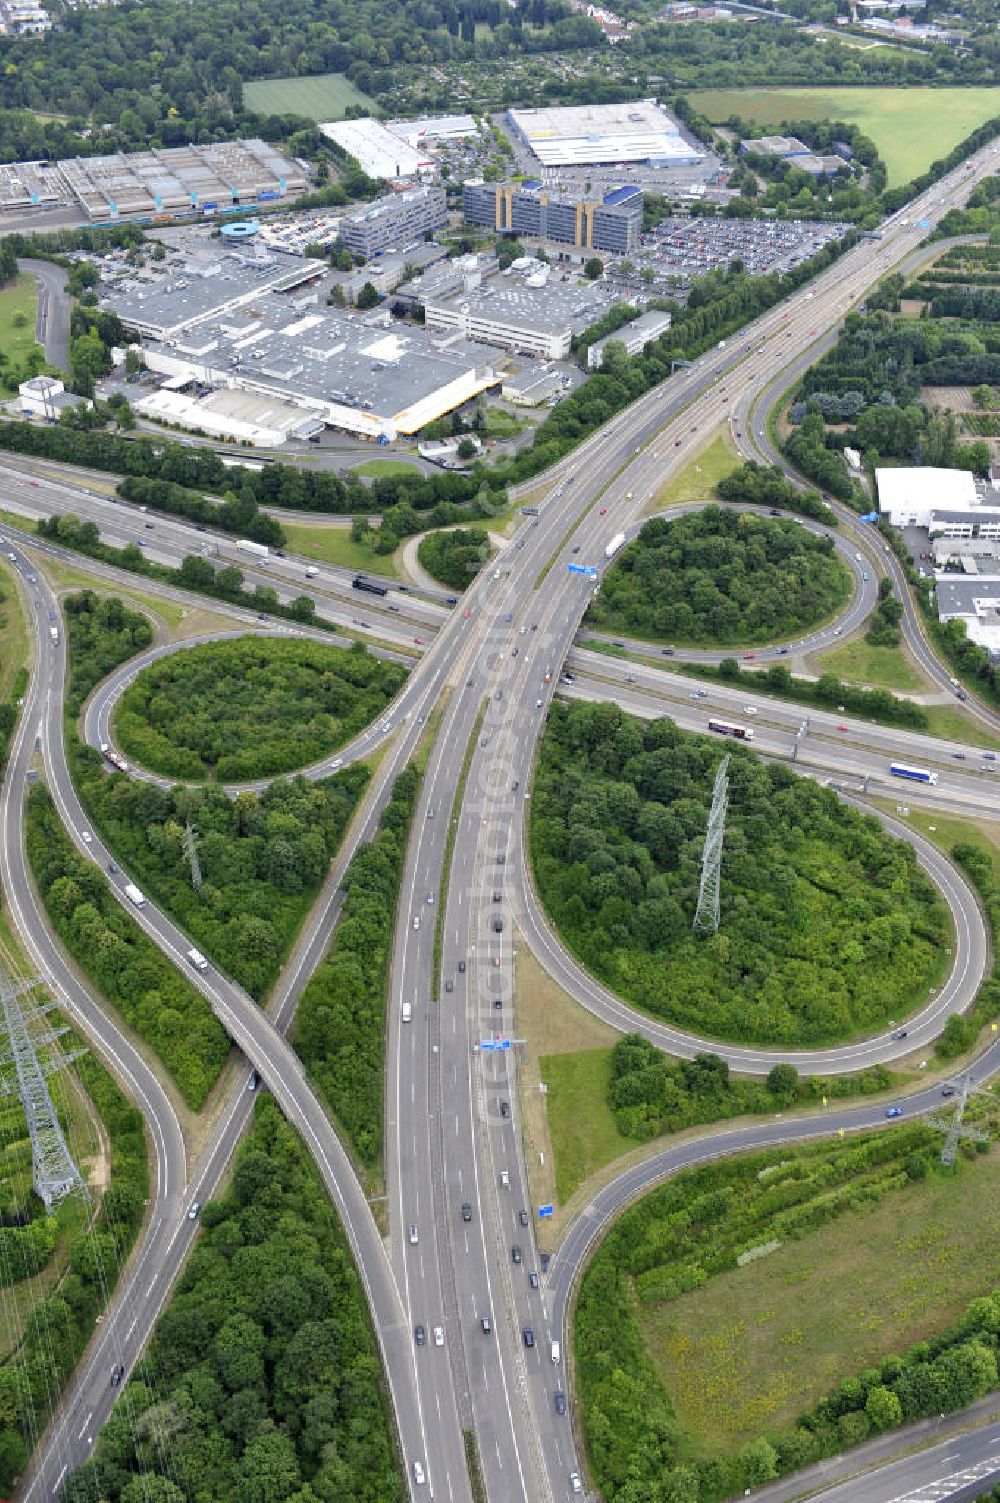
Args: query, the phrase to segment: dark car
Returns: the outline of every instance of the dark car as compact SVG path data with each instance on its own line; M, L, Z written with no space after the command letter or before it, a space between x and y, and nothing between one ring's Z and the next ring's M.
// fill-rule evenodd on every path
M421 1323L414 1326L414 1335L415 1345L419 1347L426 1344L426 1332L425 1328Z
M507 1119L510 1115L510 1107L509 1102L505 1100L500 1100L500 1114L502 1118Z
M452 980L448 979L445 983L445 989L446 993L451 993L454 989L454 984Z
M565 1415L567 1406L565 1393L561 1390L557 1390L554 1395L554 1402L555 1412L560 1415Z
M463 1221L469 1224L472 1220L472 1208L470 1203L466 1202L462 1204L461 1211Z
M497 933L501 933L503 929L503 918L495 917L492 923L493 932Z
M662 655L668 657L672 657L676 654L673 648L663 648L662 651Z
M942 1088L941 1093L942 1098L952 1098L956 1093L956 1086L947 1085Z
M466 969L466 963L464 959L458 962L458 969L459 973L465 973Z
M901 1041L907 1037L907 1030L904 1027L893 1032L891 1036L894 1041Z
M480 1323L483 1334L490 1334L492 1329L491 1316L485 1315L481 1317Z
M516 1264L522 1264L522 1250L520 1246L514 1243L511 1250L512 1256L512 1261Z
M528 1226L529 1222L528 1212L523 1208L519 1210L518 1215L519 1222L522 1227Z
M780 509L776 508L770 508L769 515L776 517L781 515Z
M124 1377L125 1369L122 1364L117 1364L113 1369L111 1374L110 1383L112 1387L119 1387Z
M525 1327L523 1330L523 1339L525 1347L531 1349L534 1345L534 1337L533 1330L529 1327Z
M537 1271L532 1270L529 1274L529 1284L532 1289L537 1289L539 1286L539 1279Z
M494 903L498 903L502 901L502 893L499 891L494 891L493 893L492 900Z
M496 860L497 864L504 865L506 860L506 855L503 853L498 853Z

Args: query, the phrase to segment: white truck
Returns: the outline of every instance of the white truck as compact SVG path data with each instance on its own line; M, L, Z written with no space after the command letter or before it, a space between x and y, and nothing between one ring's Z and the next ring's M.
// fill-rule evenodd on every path
M317 576L319 572L318 567L311 565L306 567L305 572L305 578L313 578Z
M50 626L50 637L53 645L58 647L59 641L59 632L57 626Z
M609 560L613 558L617 553L626 544L626 536L624 532L619 532L614 535L605 548L605 558Z
M241 539L235 540L235 546L237 550L251 554L261 558L268 558L269 554L269 547L265 545L249 540Z
M124 891L126 896L133 905L140 909L146 902L145 896L142 892L136 885L130 882L125 885Z
M187 951L187 959L194 968L200 971L204 971L208 969L208 962L206 957L196 948L193 947Z

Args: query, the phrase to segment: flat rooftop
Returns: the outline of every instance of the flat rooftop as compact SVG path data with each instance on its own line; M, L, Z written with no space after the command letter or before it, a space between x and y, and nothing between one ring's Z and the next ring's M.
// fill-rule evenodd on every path
M220 372L260 394L287 395L319 405L332 403L389 416L397 415L474 369L503 365L507 358L501 351L451 335L390 321L387 313L372 320L318 305L297 308L282 296L271 294L255 299L253 307L205 321L181 340L157 342L150 347L211 371Z
M433 166L433 159L423 147L418 148L391 131L381 122L371 117L322 123L318 127L321 133L338 144L357 161L369 176L380 179L409 178Z
M687 141L682 134L678 122L652 99L624 103L509 110L509 120L544 166L655 160L675 161L699 161L705 153Z
M497 321L515 329L558 333L568 325L575 334L592 325L614 302L622 300L616 289L598 284L583 286L558 282L551 278L542 285L528 285L524 280L494 276L476 288L440 297L428 296L425 303L439 306L468 307L473 316Z
M241 250L219 250L202 257L192 257L179 268L172 268L161 277L119 282L114 288L102 290L101 305L114 311L125 324L156 338L168 337L239 304L254 300L258 294L287 290L326 271L324 262L256 246Z

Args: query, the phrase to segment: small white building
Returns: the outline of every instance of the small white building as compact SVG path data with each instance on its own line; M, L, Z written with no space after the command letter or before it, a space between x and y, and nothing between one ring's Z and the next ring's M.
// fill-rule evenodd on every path
M980 503L974 476L970 471L928 467L878 468L875 473L880 513L888 516L893 526L930 528L934 512L965 512L975 509Z
M40 375L19 383L19 408L22 415L55 421L62 410L82 405L91 406L90 400L66 391L63 381L50 376Z

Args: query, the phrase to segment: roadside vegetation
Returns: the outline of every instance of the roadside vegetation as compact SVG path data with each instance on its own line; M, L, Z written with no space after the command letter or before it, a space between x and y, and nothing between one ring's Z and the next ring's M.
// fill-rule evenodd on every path
M107 770L99 754L77 740L73 711L93 683L116 665L113 643L118 642L118 661L124 661L148 629L146 619L116 602L86 592L66 602L70 671L70 701L67 714L67 755L83 806L132 879L169 912L200 948L259 1001L272 985L340 843L369 773L363 765L348 767L335 776L315 782L276 780L260 795L244 791L233 801L217 786L166 789ZM196 828L202 887L195 891L183 843L188 823ZM109 910L134 929L131 921L108 895ZM81 862L82 868L104 885L91 863ZM184 982L211 1018L208 1005ZM172 1026L168 1018L151 1026Z
M735 1157L684 1172L628 1210L614 1226L583 1276L576 1313L575 1347L584 1432L593 1472L608 1503L631 1503L639 1487L653 1496L713 1503L916 1418L961 1408L997 1385L998 1296L973 1298L996 1282L989 1211L1000 1166L964 1149L954 1170L939 1165L941 1136L917 1122L841 1143L782 1148ZM980 1125L996 1121L997 1103L984 1107Z
M419 562L426 571L442 584L463 593L475 576L486 564L494 551L487 532L480 528L434 531L421 539L417 552Z
M121 1011L127 1023L154 1051L174 1081L188 1107L200 1110L229 1052L229 1039L205 998L178 972L110 893L106 879L93 862L81 857L65 832L47 789L39 782L28 791L26 839L29 862L45 908L63 944L96 987Z
M563 1207L589 1176L646 1142L696 1125L814 1105L830 1100L872 1095L890 1089L901 1079L880 1065L852 1075L799 1077L794 1066L778 1065L765 1080L733 1076L722 1058L706 1052L687 1062L670 1058L638 1035L628 1035L609 1048L590 1048L543 1056L539 1073L546 1083L545 1107L555 1165L556 1198Z
M123 695L115 717L115 731L124 754L142 767L170 778L193 780L210 778L220 783L248 782L314 764L347 743L378 717L406 680L405 668L372 656L360 642L350 650L314 641L249 636L197 645L159 659L143 669Z
M588 625L658 641L719 644L772 642L809 630L836 614L850 598L851 580L829 537L817 537L795 522L710 506L701 511L671 520L652 518L614 560L586 614Z
M910 700L893 695L886 689L864 687L842 681L833 674L825 671L817 680L793 675L783 664L774 664L766 669L744 668L738 659L730 657L722 660L718 665L675 663L672 669L694 678L712 680L740 687L749 695L768 695L829 711L840 709L853 716L918 731L931 731L931 719L928 709ZM972 737L976 734L970 722L966 733Z
M93 1333L94 1324L108 1303L142 1222L148 1187L147 1150L143 1120L93 1054L85 1053L71 1066L99 1117L110 1146L108 1183L95 1193L97 1206L86 1206L76 1197L63 1202L50 1218L31 1193L31 1152L21 1104L7 1108L0 1119L0 1133L7 1176L3 1197L4 1228L0 1232L0 1267L4 1275L5 1359L0 1369L0 1487L12 1490ZM79 1105L70 1101L60 1076L50 1085L64 1129ZM34 1280L36 1297L19 1305L18 1282ZM67 1048L82 1043L72 1032L63 1041ZM77 1151L79 1135L70 1131L71 1148ZM44 1269L53 1277L34 1278Z
M851 811L835 794L777 764L763 764L744 746L684 733L667 719L641 724L615 706L555 703L550 711L531 808L530 847L539 892L565 943L602 982L638 1007L705 1035L757 1042L815 1045L871 1032L917 1008L945 972L950 932L947 910L907 843L888 838L875 818ZM725 751L729 754L729 803L721 886L721 924L717 936L696 936L692 926L714 770Z
M396 910L406 846L422 777L412 764L397 777L374 838L355 854L343 879L346 896L330 950L307 984L297 1008L294 1041L295 1049L336 1120L350 1148L369 1174L380 1172L383 1145L385 1017Z
M397 1465L378 1352L361 1283L344 1234L313 1164L269 1096L257 1100L253 1129L238 1151L231 1183L223 1197L202 1207L200 1236L145 1354L140 1360L99 1437L93 1458L70 1475L62 1493L64 1503L131 1503L139 1499L170 1503L196 1497L223 1503L364 1499L368 1503L400 1503L405 1492Z

